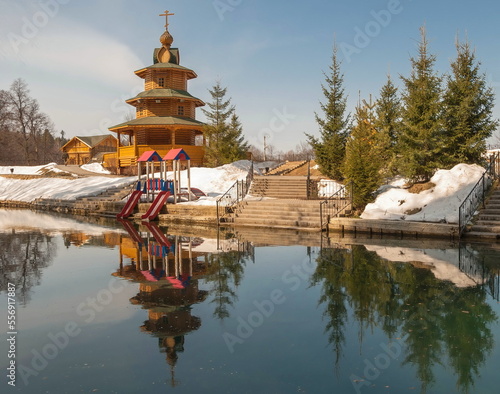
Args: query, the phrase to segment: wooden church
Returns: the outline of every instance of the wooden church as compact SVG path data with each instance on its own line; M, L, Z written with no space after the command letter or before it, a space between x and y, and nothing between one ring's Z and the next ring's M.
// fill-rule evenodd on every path
M188 80L198 77L194 71L180 65L180 56L179 49L171 47L174 39L168 30L168 17L174 15L166 11L162 16L166 17L165 31L160 38L161 48L155 48L153 56L153 65L135 71L136 75L144 80L144 91L125 102L135 107L136 111L136 119L113 126L108 129L117 134L118 146L116 159L118 173L122 173L128 168L136 166L137 160L145 151L156 150L163 158L172 148L182 148L190 156L192 165L199 166L203 165L204 153L203 123L195 119L195 108L206 105L203 101L191 95L187 90Z

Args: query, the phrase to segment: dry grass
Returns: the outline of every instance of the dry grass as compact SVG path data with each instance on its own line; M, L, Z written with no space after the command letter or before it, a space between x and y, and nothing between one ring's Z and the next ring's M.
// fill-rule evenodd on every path
M437 185L431 182L426 182L424 183L416 183L410 186L408 189L409 192L414 194L418 194L426 190L432 189L433 188Z

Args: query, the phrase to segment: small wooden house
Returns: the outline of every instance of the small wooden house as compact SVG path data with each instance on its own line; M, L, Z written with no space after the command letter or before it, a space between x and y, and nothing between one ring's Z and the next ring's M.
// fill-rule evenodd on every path
M107 134L106 135L86 136L78 136L74 137L61 148L61 149L66 156L65 163L67 165L80 165L87 164L94 158L105 152L116 152L117 148L117 140L113 135Z

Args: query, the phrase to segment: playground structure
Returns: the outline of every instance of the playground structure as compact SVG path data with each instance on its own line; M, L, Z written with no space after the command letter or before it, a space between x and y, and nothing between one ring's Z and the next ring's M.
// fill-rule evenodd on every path
M170 238L153 222L143 222L144 227L142 231L138 231L137 227L130 221L122 219L118 219L129 235L137 251L136 258L137 270L141 273L142 279L146 282L160 282L163 284L167 284L173 288L182 289L186 288L193 275L193 263L195 259L193 255L193 248L197 243L190 237L188 242L184 237L175 236ZM189 264L184 263L188 260Z
M138 171L138 179L136 188L131 194L122 210L117 216L118 219L123 219L129 217L133 212L135 208L141 201L150 202L152 203L146 213L140 217L142 220L147 221L154 220L172 195L173 197L173 204L179 202L179 199L187 195L187 200L191 201L194 195L191 190L190 175L190 159L186 152L182 149L171 149L163 159L155 150L144 152L137 161ZM183 192L181 181L181 161L187 162L187 187L186 192ZM173 179L167 179L168 171L168 163L172 162ZM145 167L143 172L143 164Z

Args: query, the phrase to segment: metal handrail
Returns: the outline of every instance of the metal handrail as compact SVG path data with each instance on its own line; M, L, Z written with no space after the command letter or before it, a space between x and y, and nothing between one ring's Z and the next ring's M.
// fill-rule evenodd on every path
M490 157L490 162L482 176L475 185L469 194L462 203L459 208L459 237L461 237L468 224L474 216L477 209L481 204L485 207L486 195L494 180L498 179L500 176L500 155L498 152Z
M222 196L217 199L216 203L217 219L217 223L220 223L224 221L226 217L233 213L236 206L248 193L254 176L254 165L252 160L251 166L247 175L245 179L236 181Z
M328 231L328 225L331 217L339 217L341 213L353 208L353 195L354 183L350 182L340 189L327 199L322 201L320 205L321 231Z

